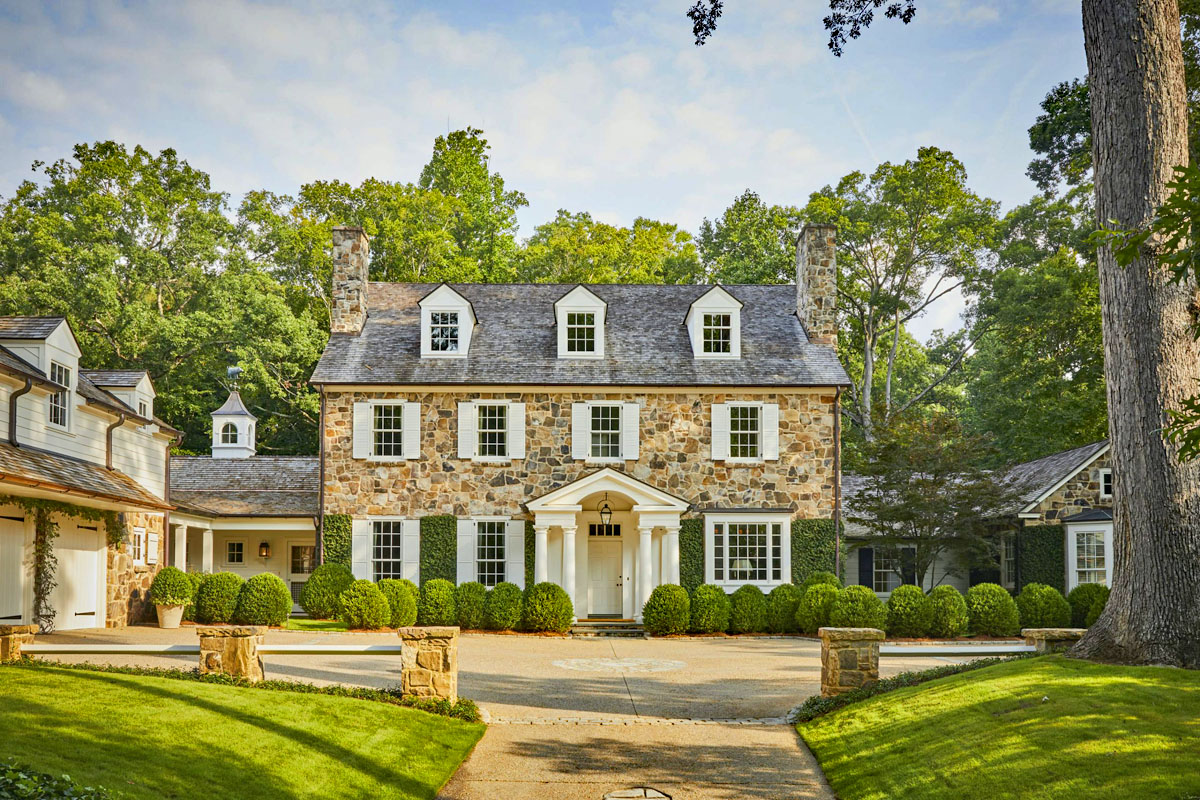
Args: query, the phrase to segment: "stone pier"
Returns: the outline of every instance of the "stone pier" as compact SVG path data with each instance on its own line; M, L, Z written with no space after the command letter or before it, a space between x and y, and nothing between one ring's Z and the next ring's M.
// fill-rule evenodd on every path
M1049 653L1067 650L1083 637L1086 632L1085 628L1041 628L1039 629L1022 629L1022 635L1027 645L1035 646L1038 653Z
M413 627L399 628L398 634L402 642L402 690L405 695L442 698L453 702L457 700L457 681L458 675L457 652L458 627Z
M13 661L18 660L22 657L21 650L24 645L32 644L36 633L40 630L38 624L30 625L0 625L0 662Z
M821 642L821 684L822 696L832 696L863 687L874 685L879 679L879 644L885 637L884 631L871 628L838 628L822 627L818 632Z
M201 626L196 629L200 639L200 670L202 674L221 673L243 678L254 684L264 678L263 664L257 648L262 644L267 628L263 626Z

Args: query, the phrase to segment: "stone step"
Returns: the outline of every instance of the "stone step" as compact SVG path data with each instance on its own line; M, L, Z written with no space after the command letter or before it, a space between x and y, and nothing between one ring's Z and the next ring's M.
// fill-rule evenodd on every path
M578 629L572 628L571 633L572 637L589 638L611 637L630 638L644 638L645 634L643 630L639 629L606 629L592 628Z
M613 619L588 619L578 621L571 629L572 636L587 637L621 637L640 638L645 636L643 626L631 620Z

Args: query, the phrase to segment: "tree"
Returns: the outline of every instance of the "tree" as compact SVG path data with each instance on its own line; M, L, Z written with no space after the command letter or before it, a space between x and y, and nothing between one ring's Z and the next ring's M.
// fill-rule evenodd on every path
M887 18L900 20L907 25L914 19L916 12L915 0L830 0L830 14L823 19L824 26L830 33L828 46L835 56L841 56L848 37L856 40L873 21L875 12L882 7ZM686 13L693 23L693 33L696 45L703 45L715 31L718 21L724 12L722 0L698 0Z
M705 274L710 282L737 284L764 284L787 283L795 280L795 236L802 221L799 210L791 206L769 206L755 193L747 188L714 222L706 218L702 221L697 239Z

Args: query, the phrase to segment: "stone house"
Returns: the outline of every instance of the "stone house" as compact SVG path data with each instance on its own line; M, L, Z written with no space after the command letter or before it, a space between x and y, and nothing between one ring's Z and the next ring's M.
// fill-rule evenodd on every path
M582 617L636 617L654 585L680 582L680 530L685 520L703 520L703 580L732 588L749 583L768 589L791 580L792 521L833 518L837 489L839 392L850 382L836 356L834 229L808 225L798 238L796 286L391 284L368 281L369 243L360 228L334 228L331 339L310 381L321 393L322 520L339 514L351 518L351 567L359 578L422 578L422 517L454 517L452 571L458 581L525 583L526 562L531 559L533 580L561 584Z

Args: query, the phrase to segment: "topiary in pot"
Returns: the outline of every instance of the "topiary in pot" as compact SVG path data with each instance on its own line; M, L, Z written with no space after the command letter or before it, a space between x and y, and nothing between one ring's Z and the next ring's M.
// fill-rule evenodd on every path
M953 586L943 585L934 588L928 595L928 620L927 635L940 638L953 638L966 635L969 625L969 616L966 603L961 593Z
M279 626L285 624L291 612L293 604L291 594L285 582L275 574L263 573L249 579L240 587L236 606L232 620L238 624Z
M236 607L238 595L244 580L238 575L228 572L220 572L204 576L197 591L195 600L196 612L196 621L202 624L214 624L227 623L231 620Z
M1024 586L1016 600L1021 628L1051 628L1066 627L1071 624L1072 607L1058 590L1046 584L1031 583Z
M391 613L388 625L395 628L411 626L415 624L417 615L417 603L415 595L405 584L413 585L408 581L393 579L381 579L377 584L387 600Z
M189 621L195 621L195 598L205 573L195 572L187 572L186 575L191 585L191 599L185 608L183 614L183 619Z
M970 631L975 634L994 636L1011 636L1016 634L1020 627L1017 606L1010 593L1002 587L993 583L983 583L969 588L966 597Z
M1091 627L1096 621L1105 608L1110 595L1110 591L1108 587L1101 587L1103 591L1097 594L1084 620L1084 627Z
M817 583L806 590L797 606L796 619L798 630L806 634L816 634L819 628L829 626L831 608L840 591L838 587L829 583Z
M299 601L301 608L311 617L317 619L333 619L338 617L338 598L354 581L354 576L347 567L336 563L328 563L317 567L310 575L301 590Z
M643 607L643 624L646 631L654 636L674 635L686 633L690 622L690 600L686 591L682 586L671 584L665 584L655 587Z
M690 598L690 613L689 630L694 633L714 633L723 632L728 629L731 606L729 596L721 587L706 584L696 587Z
M194 596L193 584L186 573L172 566L165 566L154 577L149 591L150 599L156 606L160 628L178 628L186 607L192 603Z
M777 586L771 590L767 597L767 630L772 633L795 633L797 630L795 617L797 608L802 595L799 587L789 583Z
M484 622L487 629L492 630L513 630L520 625L523 613L523 593L518 586L510 582L501 582L492 588L486 598L484 608Z
M456 587L455 594L455 602L457 621L458 626L463 629L477 630L482 628L487 595L487 589L479 582L466 582Z
M763 632L766 628L766 599L761 590L756 586L747 584L742 586L733 593L730 599L731 605L729 631L734 634Z
M575 617L571 602L564 589L556 584L548 582L543 582L531 588L524 599L523 625L526 630L536 632L565 632L569 629Z
M452 626L456 624L457 618L455 600L455 585L448 580L435 578L428 581L421 587L418 608L418 624L424 626Z
M1067 595L1067 600L1071 608L1071 625L1077 628L1090 627L1087 620L1089 614L1098 597L1104 595L1106 601L1109 589L1101 584L1091 583L1085 583L1077 586Z
M838 589L842 588L843 584L840 578L832 572L824 571L818 571L810 573L800 585L801 597L812 586L824 584L833 586Z
M380 587L367 579L354 580L340 595L338 603L340 621L351 629L377 629L386 626L390 620L391 610L386 597Z
M858 585L846 586L839 591L830 608L830 626L835 627L852 627L884 629L887 619L887 610L882 601L869 587Z
M918 637L925 636L929 625L929 603L922 589L915 585L902 585L893 590L886 604L887 612L886 630L889 636L898 637Z

